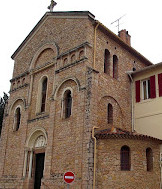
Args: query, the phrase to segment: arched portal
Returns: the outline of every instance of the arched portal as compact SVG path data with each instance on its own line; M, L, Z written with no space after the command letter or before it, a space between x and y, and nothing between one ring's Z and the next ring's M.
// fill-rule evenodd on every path
M45 155L45 151L47 143L47 135L45 129L40 127L35 127L29 134L29 135L26 141L25 150L24 168L23 173L23 177L27 179L29 183L27 184L31 185L32 182L33 184L33 189L40 189L41 184L41 180L43 176L44 166Z

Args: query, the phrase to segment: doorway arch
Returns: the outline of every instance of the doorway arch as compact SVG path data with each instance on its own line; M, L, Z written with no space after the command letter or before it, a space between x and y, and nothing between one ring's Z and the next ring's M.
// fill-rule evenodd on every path
M27 138L25 146L25 155L24 162L23 177L28 180L29 183L27 184L31 185L32 182L33 184L33 189L40 189L41 184L41 180L43 176L44 166L45 156L45 152L47 144L47 134L44 128L40 127L34 127L30 132Z

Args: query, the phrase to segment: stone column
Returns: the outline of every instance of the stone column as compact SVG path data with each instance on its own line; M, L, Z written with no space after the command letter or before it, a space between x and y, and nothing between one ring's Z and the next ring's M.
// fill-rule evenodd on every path
M23 173L23 177L27 176L26 175L27 164L28 150L26 148L25 153L24 162Z
M31 148L30 156L29 167L29 171L28 178L30 179L31 178L32 168L33 154L33 150Z

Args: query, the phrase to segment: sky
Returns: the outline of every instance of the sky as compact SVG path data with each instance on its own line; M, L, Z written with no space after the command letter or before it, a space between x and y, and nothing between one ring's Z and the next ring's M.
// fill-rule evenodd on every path
M127 29L131 37L131 46L134 48L148 59L155 64L161 62L162 62L162 54L161 50L162 40L162 25L161 23L162 13L161 9L162 5L162 0L111 0L99 0L101 1L93 0L84 0L80 1L72 0L56 0L57 4L53 11L89 11L95 15L95 19L98 20L111 30L116 34L118 33L117 24L118 23L110 24L119 18L122 17L120 20L120 29ZM11 58L11 56L29 33L37 23L48 10L47 8L51 0L1 0L0 5L0 28L1 26L0 35L0 96L2 97L4 92L8 93L10 88L10 83L9 81L12 77L14 62Z

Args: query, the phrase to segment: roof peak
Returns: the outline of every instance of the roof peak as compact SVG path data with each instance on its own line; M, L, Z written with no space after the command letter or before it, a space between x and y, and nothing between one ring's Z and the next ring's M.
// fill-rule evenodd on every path
M56 11L52 12L46 12L40 20L35 26L32 30L20 45L16 50L11 57L13 60L22 48L24 45L29 39L33 34L40 26L46 18L50 17L50 16L55 18L56 17L61 18L68 17L66 18L71 18L75 17L74 18L78 17L83 18L89 18L90 20L94 20L95 18L95 17L91 12L87 11Z

